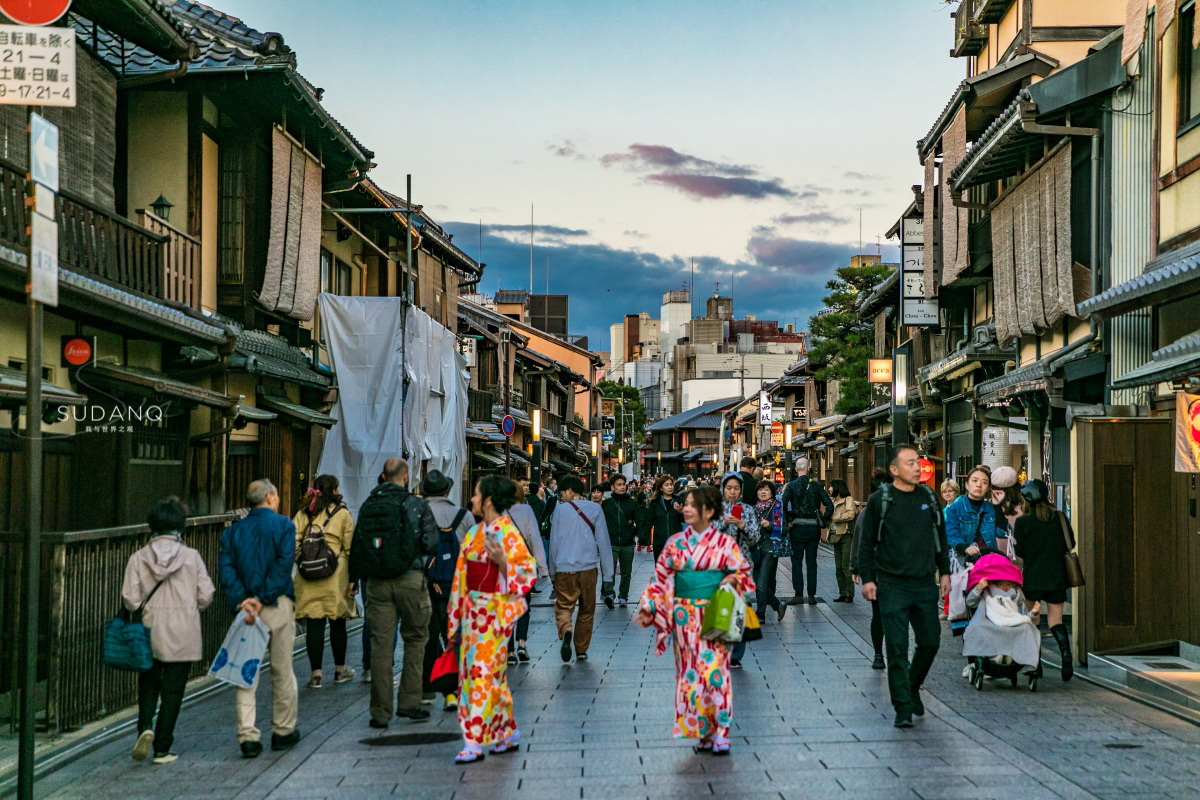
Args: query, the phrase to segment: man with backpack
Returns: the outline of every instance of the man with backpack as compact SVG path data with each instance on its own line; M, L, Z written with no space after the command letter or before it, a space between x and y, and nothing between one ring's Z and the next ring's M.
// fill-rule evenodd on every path
M430 560L437 552L439 533L437 524L426 502L408 492L409 471L407 462L400 458L389 458L383 469L384 482L373 490L361 507L358 525L351 547L350 560L350 581L366 578L366 623L372 634L370 727L387 728L393 712L392 685L396 623L398 617L404 646L402 675L395 706L397 716L420 721L428 719L431 713L421 707L422 666L432 608L425 573Z
M940 645L939 606L939 585L935 580L935 570L940 576L941 597L950 593L948 544L940 507L931 489L920 483L919 454L912 445L900 445L892 449L889 470L893 477L892 485L885 484L869 498L863 513L862 538L858 546L858 570L861 575L863 599L878 601L886 649L889 691L896 714L894 725L898 728L912 728L912 716L925 714L919 691L929 671ZM910 625L917 645L910 666L908 649Z
M834 503L823 485L808 475L810 464L808 458L800 457L795 464L796 478L785 487L782 498L784 520L792 551L791 561L794 598L785 602L789 605L798 605L804 602L804 571L807 571L807 597L809 605L816 605L817 567L817 554L822 530L829 527L834 508Z
M429 637L424 651L423 676L423 691L432 700L429 681L434 663L446 646L445 635L448 628L448 611L447 604L451 591L461 543L475 521L469 510L453 503L447 498L454 482L438 470L429 470L420 488L437 525L439 533L436 554L430 559L426 574L432 607L429 624ZM445 694L444 709L449 711L457 709L457 694Z

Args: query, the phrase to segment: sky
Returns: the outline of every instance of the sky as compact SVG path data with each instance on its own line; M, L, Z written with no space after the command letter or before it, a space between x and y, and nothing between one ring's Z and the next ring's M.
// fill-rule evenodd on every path
M406 173L413 175L413 199L455 236L455 243L487 265L481 291L530 288L529 225L533 219L533 291L570 295L570 332L589 336L591 349L608 350L608 327L628 313L658 313L662 294L694 280L696 309L715 292L734 295L735 313L807 327L808 317L822 307L823 285L856 251L898 259L883 236L911 201L911 186L922 180L914 142L925 133L965 72L965 64L948 57L954 31L945 0L680 0L488 0L336 0L209 0L261 31L276 31L297 54L300 73L324 90L324 106L376 155L372 176L389 190L402 194Z

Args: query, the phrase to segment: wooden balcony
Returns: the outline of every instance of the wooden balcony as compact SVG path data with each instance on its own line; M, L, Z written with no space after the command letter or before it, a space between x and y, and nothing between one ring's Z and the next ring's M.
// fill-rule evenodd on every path
M198 308L200 299L200 242L149 213L140 212L139 218L147 227L130 222L66 191L61 191L56 200L56 217L58 222L60 267L112 285L163 300L170 300ZM24 254L28 249L25 169L9 162L0 160L0 245Z
M980 23L976 14L978 0L962 0L957 10L953 15L955 23L955 45L951 53L952 57L962 57L979 55L987 43L988 37L986 26Z
M982 24L996 24L1002 21L1004 17L1015 2L1015 0L979 0L976 15L976 21Z

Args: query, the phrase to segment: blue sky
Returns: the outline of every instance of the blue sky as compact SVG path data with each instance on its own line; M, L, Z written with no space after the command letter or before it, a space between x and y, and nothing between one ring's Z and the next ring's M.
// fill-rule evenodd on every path
M695 258L697 298L733 284L736 313L802 323L819 307L824 282L859 249L859 215L868 254L911 199L910 186L922 180L915 147L966 68L947 56L952 40L951 6L940 0L868 0L763 2L619 2L615 0L414 3L406 0L214 0L214 4L260 30L278 31L298 55L300 72L325 91L325 106L377 155L373 177L396 192L412 172L415 200L456 235L456 242L476 256L483 223L484 291L529 286L528 229L532 203L535 226L534 288L544 292L548 259L551 292L571 294L571 328L606 350L608 325L626 313L657 312L662 292L681 287Z

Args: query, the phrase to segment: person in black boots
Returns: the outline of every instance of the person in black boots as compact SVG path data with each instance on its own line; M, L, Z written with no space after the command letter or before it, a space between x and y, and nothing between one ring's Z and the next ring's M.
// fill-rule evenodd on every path
M809 606L817 603L816 593L817 579L816 569L818 548L822 530L828 529L835 506L824 486L808 476L810 461L802 457L795 462L796 478L786 486L782 498L784 519L792 550L792 577L794 596L792 600L787 601L789 605L799 605L804 599L804 572L807 572L807 594Z
M878 598L871 601L872 614L870 626L870 633L874 651L873 669L880 670L885 669L883 624L880 613ZM855 584L861 583L861 577L858 566L858 549L862 540L864 515L860 513L857 518L854 530L854 550L851 562L851 573ZM873 472L870 489L872 494L876 493L883 485L892 483L892 477L889 471L877 469Z
M618 565L621 572L617 600L622 609L627 606L635 550L639 536L639 525L642 515L639 503L627 493L628 484L624 475L618 474L612 478L610 486L611 495L601 503L607 526L614 560ZM607 605L612 608L612 590L604 599Z
M1045 606L1051 633L1059 648L1062 659L1062 679L1068 682L1073 676L1073 658L1069 632L1063 621L1063 611L1067 596L1068 583L1065 565L1065 555L1074 544L1074 534L1064 514L1050 502L1048 486L1039 479L1032 479L1021 486L1023 515L1017 518L1014 525L1016 555L1023 560L1025 598L1031 604L1039 602Z
M896 714L894 725L898 728L913 727L912 715L923 716L924 708L919 692L939 648L941 631L938 619L939 587L943 597L950 591L948 545L940 508L932 490L920 483L919 455L912 445L900 445L892 449L889 470L894 478L891 486L886 485L870 497L865 508L859 559L863 599L879 601L886 649L889 691ZM910 666L908 649L910 625L917 643ZM935 572L942 577L935 584Z

